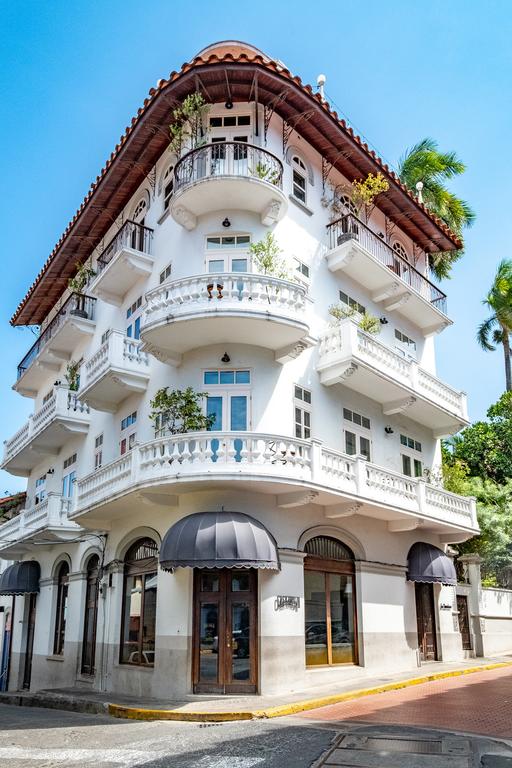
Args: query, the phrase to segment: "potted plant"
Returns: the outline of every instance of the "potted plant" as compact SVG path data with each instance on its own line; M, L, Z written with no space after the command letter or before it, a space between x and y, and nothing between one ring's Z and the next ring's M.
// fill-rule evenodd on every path
M328 311L333 319L333 324L337 325L347 318L352 318L356 320L359 329L367 333L375 335L381 333L382 327L379 318L366 311L362 314L358 313L355 308L348 307L340 303L329 306Z
M280 175L278 170L272 168L265 163L260 161L256 165L254 169L249 169L251 174L261 180L266 181L274 185L278 184L279 182Z
M68 288L72 294L76 294L76 302L74 307L70 310L70 314L87 319L89 315L85 309L85 298L84 289L90 280L97 273L88 265L78 262L75 265L77 270L75 275L68 280Z
M68 364L66 368L65 377L68 387L71 392L77 392L79 388L80 374L80 365L81 365L79 361L71 360Z
M259 274L274 276L281 279L290 279L289 271L285 262L281 257L282 250L278 245L274 235L268 231L264 239L250 245L249 250Z
M195 392L192 387L182 390L170 390L167 386L158 390L150 402L151 412L149 417L155 426L155 435L160 436L166 434L174 435L200 431L207 431L212 427L215 421L215 415L207 415L203 412L202 403L207 394Z

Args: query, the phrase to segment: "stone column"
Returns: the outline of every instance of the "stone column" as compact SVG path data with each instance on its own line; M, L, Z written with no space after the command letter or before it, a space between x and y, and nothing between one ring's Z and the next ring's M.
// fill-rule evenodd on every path
M466 582L470 586L468 597L468 609L470 617L470 626L473 637L476 656L484 656L484 641L483 634L485 631L484 621L480 619L480 611L482 587L481 584L481 567L482 559L477 553L469 553L459 557L458 560L463 566L465 572Z

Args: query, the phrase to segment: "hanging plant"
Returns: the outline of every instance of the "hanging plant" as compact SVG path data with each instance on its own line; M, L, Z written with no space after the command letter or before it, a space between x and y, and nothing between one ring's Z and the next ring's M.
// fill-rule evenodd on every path
M169 390L168 386L158 390L150 402L151 412L149 417L154 424L156 433L160 435L167 434L175 435L191 432L197 432L209 430L215 422L215 415L206 415L203 410L202 401L208 396L204 393L195 392L191 386L184 390Z
M170 150L179 157L182 153L183 149L194 149L205 143L205 135L204 120L211 106L205 103L202 93L197 92L187 95L180 106L173 111L173 121L169 127L171 142L170 140Z

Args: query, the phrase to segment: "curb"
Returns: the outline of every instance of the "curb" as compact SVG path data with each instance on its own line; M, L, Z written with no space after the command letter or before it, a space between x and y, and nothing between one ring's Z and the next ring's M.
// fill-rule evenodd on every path
M112 703L108 705L108 713L117 718L148 721L157 720L192 722L218 722L241 721L276 718L372 695L406 688L438 680L472 674L512 666L512 661L492 663L484 665L446 671L363 689L358 689L342 693L319 698L314 698L283 705L273 706L265 709L212 712L195 712L189 711L149 709L123 706Z

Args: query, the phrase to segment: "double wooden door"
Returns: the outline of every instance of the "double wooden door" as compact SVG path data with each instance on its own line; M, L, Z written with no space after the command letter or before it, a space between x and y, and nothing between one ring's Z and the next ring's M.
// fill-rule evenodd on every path
M415 582L415 588L416 604L418 639L421 661L433 661L437 660L437 646L436 629L433 585L429 583Z
M253 569L206 569L195 571L194 579L193 682L194 693L257 693L257 572Z

